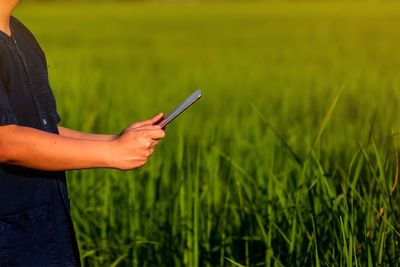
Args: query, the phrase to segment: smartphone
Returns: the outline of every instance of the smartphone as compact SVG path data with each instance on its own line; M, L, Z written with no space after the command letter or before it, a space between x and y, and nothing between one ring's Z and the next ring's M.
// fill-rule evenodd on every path
M197 90L191 95L177 107L172 111L164 118L156 124L162 127L160 128L164 128L178 116L182 113L198 100L202 97L202 92L199 90Z

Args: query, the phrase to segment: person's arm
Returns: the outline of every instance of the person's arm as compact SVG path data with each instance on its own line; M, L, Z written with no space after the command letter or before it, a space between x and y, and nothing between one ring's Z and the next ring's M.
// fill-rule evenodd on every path
M50 171L79 169L101 167L111 167L109 162L110 144L109 142L82 140L65 137L31 128L13 125L9 126L0 126L0 163L16 165L37 169Z
M115 140L120 136L116 134L99 134L87 133L71 129L58 125L58 129L59 133L61 136L73 138L85 140L102 141L111 141Z
M58 129L59 133L61 136L73 138L85 140L102 141L112 141L118 139L125 131L139 127L146 124L150 124L152 125L159 121L163 118L163 113L161 113L156 116L148 120L147 120L140 122L134 124L125 129L121 134L101 134L87 133L75 130L58 125Z
M34 169L50 171L81 169L104 167L125 170L130 170L143 166L154 151L159 139L165 137L165 132L158 126L145 124L135 129L125 131L118 140L110 141L102 141L86 140L67 137L42 131L32 128L13 125L5 126L0 126L0 163L22 166Z

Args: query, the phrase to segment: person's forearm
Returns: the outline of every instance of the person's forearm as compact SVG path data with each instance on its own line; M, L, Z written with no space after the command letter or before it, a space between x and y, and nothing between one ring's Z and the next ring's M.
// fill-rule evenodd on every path
M0 163L16 165L36 169L51 171L80 169L102 167L110 167L109 160L110 146L111 142L103 141L83 140L61 136L31 128L18 126L4 126L0 127Z
M86 140L101 141L110 141L114 140L119 137L117 136L119 135L103 134L98 134L86 133L70 129L65 127L59 126L58 127L59 133L61 136L73 138Z

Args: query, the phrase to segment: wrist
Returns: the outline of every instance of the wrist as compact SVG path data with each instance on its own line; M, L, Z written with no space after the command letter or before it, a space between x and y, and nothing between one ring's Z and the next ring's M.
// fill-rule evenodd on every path
M109 136L111 137L110 138L109 141L113 141L117 140L120 136L120 134L113 134Z
M115 140L117 139L113 139L106 142L104 142L105 150L103 161L104 167L109 168L115 168L115 152L116 142Z

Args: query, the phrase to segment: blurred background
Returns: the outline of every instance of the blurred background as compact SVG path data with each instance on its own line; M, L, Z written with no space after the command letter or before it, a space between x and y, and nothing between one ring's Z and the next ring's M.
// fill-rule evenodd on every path
M399 263L400 249L398 163L400 80L400 3L396 1L257 1L161 1L23 1L14 14L35 34L47 56L50 78L63 126L83 131L101 133L118 133L133 122L149 118L161 111L167 113L197 88L202 89L204 98L168 127L167 135L147 166L135 171L95 170L68 172L68 178L73 216L84 266L359 266L394 265Z

